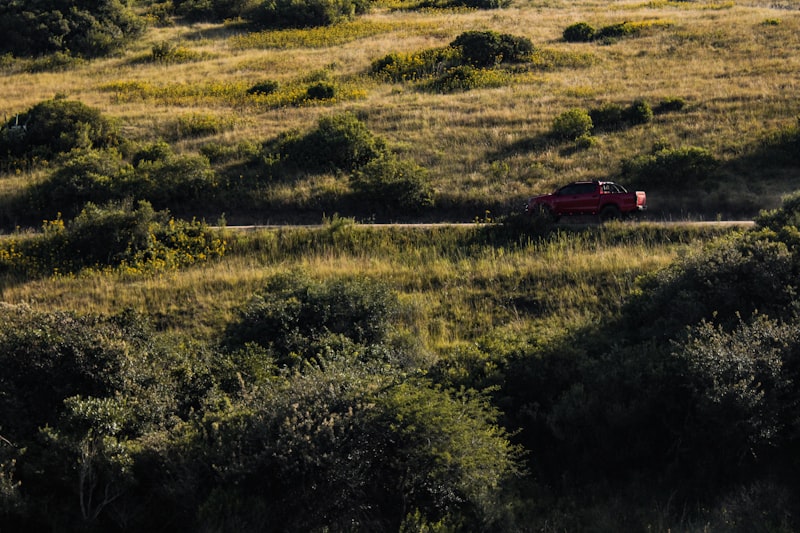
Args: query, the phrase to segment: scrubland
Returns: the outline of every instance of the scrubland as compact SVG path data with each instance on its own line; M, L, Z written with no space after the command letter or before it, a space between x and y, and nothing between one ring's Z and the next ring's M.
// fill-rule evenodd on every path
M800 362L797 291L800 272L800 99L800 3L517 0L500 9L426 8L388 1L335 26L255 31L243 21L151 23L142 35L108 57L0 57L0 115L10 120L29 109L85 117L55 137L72 142L69 152L4 157L0 171L0 530L92 531L796 531L800 525L797 451ZM552 223L520 214L524 199L575 179L610 179L647 192L650 209L642 221ZM534 49L523 60L482 67L447 64L455 38L477 30L530 39ZM581 135L564 136L556 119L576 110L594 121ZM565 40L565 29L582 21L597 31L583 43ZM696 225L693 220L754 219L755 225ZM368 224L395 221L463 224ZM237 224L276 224L244 230Z

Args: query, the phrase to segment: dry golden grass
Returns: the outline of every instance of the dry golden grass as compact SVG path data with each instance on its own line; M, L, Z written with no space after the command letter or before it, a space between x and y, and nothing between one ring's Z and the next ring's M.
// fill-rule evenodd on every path
M381 280L398 293L407 310L399 326L414 333L430 350L473 341L499 328L561 327L614 312L633 288L637 277L667 265L692 241L702 242L729 229L717 228L666 231L665 236L637 234L623 225L604 230L558 233L547 239L512 240L505 244L482 243L478 227L437 229L428 234L422 229L376 229L355 225L342 228L263 230L244 234L228 231L231 254L223 259L181 271L157 274L88 273L12 283L3 280L1 300L10 303L25 303L42 310L78 310L82 313L110 314L129 307L148 315L158 327L201 339L215 339L237 311L274 274L300 269L319 279L366 277ZM312 246L313 232L330 232ZM622 239L606 238L603 231L625 235ZM536 309L528 307L533 297Z
M706 148L725 162L758 144L766 133L793 123L800 112L800 76L800 12L796 2L784 2L781 9L754 2L583 1L569 2L517 0L507 9L410 12L383 8L341 27L245 35L235 26L197 24L151 29L142 40L120 56L93 61L62 72L21 73L13 70L0 77L0 116L11 116L58 94L81 100L119 119L127 136L149 139L159 136L178 115L208 113L236 125L232 130L180 144L180 149L195 150L207 142L235 143L244 140L265 140L291 129L310 130L320 116L346 110L358 112L374 132L388 140L391 147L429 169L442 205L474 205L478 215L483 204L516 206L523 197L573 179L614 176L623 158L647 152L657 140ZM373 61L391 52L410 52L446 45L463 31L485 29L528 37L549 58L561 57L562 66L536 68L514 75L508 86L444 95L420 92L410 85L377 83L363 77ZM610 101L624 105L642 97L654 104L666 97L680 97L689 104L683 112L655 117L653 123L599 136L596 145L586 150L566 150L558 146L530 144L550 130L554 116L572 107L590 108ZM247 86L269 79L288 86L316 72L347 86L344 97L321 105L276 107L263 99L242 97ZM561 41L564 27L583 20L597 27L629 20L646 26L639 36L610 43L573 44ZM198 60L163 65L146 61L154 45L167 41L191 52ZM789 178L772 188L762 207L774 207L781 194L800 184ZM127 85L150 86L152 93L127 95L109 88Z

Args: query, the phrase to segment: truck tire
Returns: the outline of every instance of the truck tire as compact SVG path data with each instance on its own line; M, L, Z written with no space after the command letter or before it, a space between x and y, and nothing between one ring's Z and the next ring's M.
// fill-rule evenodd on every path
M617 220L621 219L621 213L618 207L614 205L608 205L601 210L599 214L599 218L602 223L613 220Z

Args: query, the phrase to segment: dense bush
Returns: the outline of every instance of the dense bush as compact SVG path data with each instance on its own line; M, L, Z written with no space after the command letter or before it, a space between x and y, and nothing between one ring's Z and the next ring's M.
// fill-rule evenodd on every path
M270 94L276 91L279 86L278 82L271 80L267 80L262 82L257 83L252 86L246 90L247 94Z
M627 22L623 22L601 27L593 35L594 39L603 40L609 40L632 35L638 33L639 29L637 25Z
M529 60L533 51L533 45L529 39L493 31L469 31L459 35L449 46L460 50L463 62L476 67L492 67L501 63L510 63L523 62Z
M567 27L563 32L563 37L566 42L585 42L596 41L611 42L623 37L628 37L640 34L644 29L654 27L662 27L669 26L670 22L660 21L648 21L634 22L627 21L619 23L611 24L597 29L584 22L575 23Z
M370 0L267 0L258 7L253 16L256 21L265 26L279 28L296 28L325 26L352 19L356 15L366 13L370 7Z
M720 516L694 515L689 520L714 521L719 529L743 531L762 528L790 531L797 529L796 500L800 487L794 477L797 465L792 452L797 445L797 417L792 414L800 396L800 342L796 296L800 247L796 199L788 198L781 209L764 215L764 226L748 232L728 235L677 260L671 267L641 280L619 314L567 334L512 360L504 375L502 400L513 426L521 428L520 441L538 452L531 457L531 469L543 479L574 497L588 491L593 502L599 493L615 500L623 490L668 489L671 499L683 506L719 506ZM763 498L749 499L750 494L761 492L778 496L769 512L762 513ZM629 523L623 529L638 529ZM674 516L676 523L686 518Z
M31 194L35 207L48 217L60 212L69 217L76 215L87 202L103 203L110 200L122 199L128 191L123 190L122 183L133 174L133 167L125 161L116 149L109 150L76 150L67 155L61 168L52 173L48 179L33 188Z
M697 147L688 147L676 148L657 146L652 153L633 157L622 162L622 176L629 181L656 187L661 186L667 187L680 186L692 183L697 183L712 176L720 165L717 160L708 150Z
M256 0L173 0L174 11L178 15L193 21L216 21L221 22L228 19L248 19L252 14L255 8L260 2Z
M460 59L457 51L451 47L434 48L411 54L392 53L373 61L370 70L373 74L385 79L396 82L409 81L415 81L432 76L446 69L456 65Z
M179 204L183 207L194 202L206 201L214 197L217 186L217 178L207 158L200 156L175 154L167 143L160 142L144 147L132 154L132 163L127 162L117 150L76 150L68 154L61 168L52 173L48 179L31 188L32 203L46 216L51 217L60 212L70 216L75 215L86 202L101 203L129 198L148 201L160 209L171 207Z
M630 126L647 123L653 119L653 110L645 100L637 100L627 107L614 103L606 103L597 108L593 108L589 110L589 114L592 120L593 126L596 130L606 131L619 129Z
M592 119L588 111L578 108L574 108L563 113L554 119L551 131L554 137L561 140L569 141L573 141L583 136L591 133L593 126Z
M211 231L204 223L179 221L170 218L168 212L155 212L147 202L141 202L135 208L129 203L111 204L100 206L90 203L72 220L65 224L61 219L46 222L43 235L24 240L10 239L0 245L0 270L23 275L48 275L54 273L75 273L87 268L96 269L118 268L126 271L155 270L170 270L206 261L224 255L226 243L217 232Z
M10 162L37 159L49 159L77 148L106 148L114 146L120 141L116 124L102 115L100 111L77 101L62 99L55 99L38 103L28 110L11 120L0 129L0 157L8 158Z
M322 117L318 122L317 128L302 136L285 135L274 143L266 147L267 157L289 163L305 169L325 171L338 170L350 172L363 166L386 150L384 141L369 131L365 124L352 114L346 113L337 115Z
M426 170L413 162L401 160L390 154L384 154L379 157L375 158L351 175L350 183L359 200L359 205L385 213L399 213L411 211L417 211L433 204L433 191Z
M0 2L0 53L10 53L17 56L34 56L59 52L64 52L83 57L95 57L104 55L124 45L143 31L145 22L131 10L126 3L115 0L73 0L58 2L25 2L17 0Z
M336 337L341 336L356 344L365 345L379 344L386 339L397 309L397 297L381 284L367 280L351 280L343 279L324 282L318 282L297 274L276 276L243 307L236 322L231 325L225 336L227 346L232 349L244 347L247 343L255 343L267 348L281 365L295 365L301 358L318 356L317 350L324 350L326 343L338 344Z
M580 22L569 26L564 30L563 35L564 40L568 42L588 42L594 39L596 30L590 25L584 22Z
M307 98L313 100L325 100L334 98L336 94L336 88L331 82L320 81L309 86L306 91Z

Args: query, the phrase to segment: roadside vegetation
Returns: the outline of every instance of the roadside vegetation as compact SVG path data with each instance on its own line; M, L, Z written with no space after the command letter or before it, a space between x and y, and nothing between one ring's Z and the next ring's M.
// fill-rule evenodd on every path
M800 527L797 450L800 389L797 282L800 277L800 105L797 100L800 16L797 6L740 2L554 3L459 0L137 2L6 2L0 9L0 84L0 531L797 531ZM652 221L556 224L520 213L525 198L577 179L610 179L647 192ZM755 218L751 226L660 224L666 220ZM458 226L363 225L363 222L469 222ZM313 223L243 231L232 224Z

